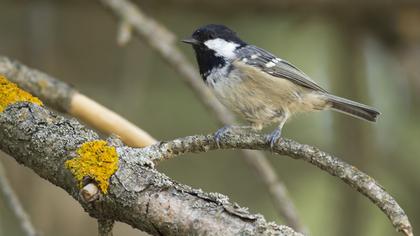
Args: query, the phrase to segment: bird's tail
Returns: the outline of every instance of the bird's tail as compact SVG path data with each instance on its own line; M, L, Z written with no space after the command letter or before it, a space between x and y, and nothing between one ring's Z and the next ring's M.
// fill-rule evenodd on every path
M331 105L331 109L351 116L361 119L373 122L375 122L380 112L375 109L375 108L359 103L343 98L328 94L327 97L328 101Z

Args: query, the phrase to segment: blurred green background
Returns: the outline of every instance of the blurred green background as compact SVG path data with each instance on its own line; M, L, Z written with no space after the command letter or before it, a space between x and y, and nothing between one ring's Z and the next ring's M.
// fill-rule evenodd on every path
M335 94L372 105L382 112L378 122L373 124L330 112L304 114L285 125L284 136L315 146L336 155L372 176L393 195L406 211L416 232L420 225L420 150L420 13L419 2L395 1L309 1L285 1L159 0L134 1L148 14L164 24L180 38L190 35L196 27L209 23L222 23L235 29L243 39L266 49L298 66L322 86ZM75 86L78 90L114 110L161 140L167 140L186 135L215 132L217 123L180 79L178 74L141 40L134 38L126 47L117 47L116 42L117 20L96 1L25 1L0 0L0 54L52 75ZM312 235L398 235L382 212L367 199L337 179L307 163L266 153L280 177L285 182L302 220L308 227ZM239 151L215 151L204 154L189 155L162 163L158 169L177 181L211 192L221 192L252 211L261 213L269 220L281 224L282 220L275 211L265 188L244 162ZM63 235L97 235L97 225L67 193L35 175L32 171L17 164L12 158L0 153L1 160L6 167L9 179L36 227L44 236ZM23 235L18 223L0 195L0 235ZM124 224L118 222L113 235L144 235ZM195 65L194 53L189 46L179 43L179 47Z

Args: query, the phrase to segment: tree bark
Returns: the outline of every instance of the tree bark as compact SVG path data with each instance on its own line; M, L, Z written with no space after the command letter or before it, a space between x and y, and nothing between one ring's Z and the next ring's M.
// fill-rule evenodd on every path
M153 168L153 163L148 157L158 155L151 148L138 149L121 146L116 147L119 158L119 167L117 172L111 177L109 193L90 203L84 201L80 195L78 185L69 170L65 168L65 161L75 156L75 151L82 143L100 139L96 133L84 127L74 119L67 119L34 104L24 102L11 105L0 114L0 148L14 158L20 163L34 170L37 174L65 190L82 205L91 216L100 219L117 220L154 235L203 235L207 234L218 235L300 235L288 227L266 222L263 216L249 213L246 209L230 202L226 196L216 193L207 193L175 182Z

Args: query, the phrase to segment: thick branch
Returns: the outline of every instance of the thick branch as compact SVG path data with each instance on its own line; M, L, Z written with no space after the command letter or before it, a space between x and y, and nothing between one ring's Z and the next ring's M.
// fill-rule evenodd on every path
M77 91L67 84L35 69L30 68L16 61L13 61L5 57L0 56L0 75L2 74L23 89L40 98L42 101L58 111L65 112L83 121L97 129L107 134L116 134L128 145L135 147L142 147L150 145L157 141L146 132L141 129L119 115Z
M81 125L74 119L70 120L50 112L44 108L29 103L19 103L9 106L0 116L0 149L14 157L20 163L34 170L37 174L65 190L79 202L90 215L99 219L116 220L124 222L134 227L154 235L201 235L209 233L221 235L300 235L288 227L266 222L262 216L250 214L247 210L229 202L227 197L216 193L209 194L175 182L152 168L153 164L147 157L156 156L156 151L149 149L136 149L123 146L116 147L119 158L119 167L117 172L111 177L109 193L90 203L84 202L80 196L78 186L70 172L64 166L65 161L72 158L76 149L82 144L99 138L97 134Z
M129 1L123 0L100 0L107 7L123 22L132 26L132 30L136 33L170 65L173 67L187 85L191 87L193 91L199 99L221 124L232 124L236 122L233 114L224 108L215 98L201 80L200 76L192 65L185 56L175 45L175 35L156 21L146 15L135 5ZM288 192L286 187L279 179L267 158L261 153L243 150L243 155L247 164L255 171L264 184L273 200L274 205L280 214L285 220L288 225L301 232L307 231L299 219L292 200L288 196Z
M273 152L277 154L286 155L296 159L301 159L316 166L332 175L340 178L347 184L367 197L376 205L380 208L391 221L395 228L406 235L412 235L412 228L408 218L404 211L390 194L371 177L359 170L355 167L344 162L339 159L316 148L308 145L304 145L288 139L283 139L274 147ZM186 153L198 153L218 149L213 135L196 135L154 145L146 148L153 150L152 153L156 152L155 156L150 157L152 161L157 162L162 160L162 158L167 159ZM234 148L260 150L270 150L266 136L260 134L250 133L245 134L230 134L225 136L221 143L221 148L228 149Z
M45 103L57 110L61 112L68 112L70 108L71 99L77 91L67 84L50 76L49 75L35 69L31 69L20 63L9 59L0 55L0 74L5 76L14 83L18 84L20 88L31 93L41 99Z

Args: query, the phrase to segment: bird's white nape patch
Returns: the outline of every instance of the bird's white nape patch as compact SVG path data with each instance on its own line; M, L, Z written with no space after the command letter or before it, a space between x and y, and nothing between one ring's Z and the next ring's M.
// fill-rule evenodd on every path
M236 48L240 46L239 44L233 42L229 42L223 39L218 38L216 39L207 40L204 44L210 49L214 50L216 53L216 55L221 56L225 58L232 59L235 57L235 53L234 52Z

